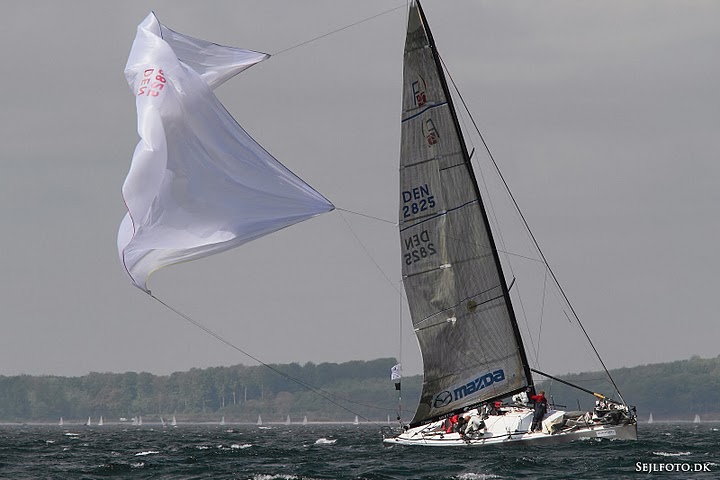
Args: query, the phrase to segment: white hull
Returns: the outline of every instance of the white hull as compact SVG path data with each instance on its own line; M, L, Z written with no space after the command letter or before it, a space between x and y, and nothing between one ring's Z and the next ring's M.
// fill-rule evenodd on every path
M483 431L463 436L459 433L444 433L441 429L442 421L435 422L430 424L412 428L397 436L384 438L384 444L435 446L480 446L521 442L535 445L544 444L561 444L583 439L598 438L637 440L637 423L618 425L603 424L599 425L591 424L582 425L552 433L548 425L544 423L542 431L528 432L532 419L533 411L528 409L513 408L504 415L492 416L485 420L487 428ZM565 412L555 411L549 411L545 418L561 416Z

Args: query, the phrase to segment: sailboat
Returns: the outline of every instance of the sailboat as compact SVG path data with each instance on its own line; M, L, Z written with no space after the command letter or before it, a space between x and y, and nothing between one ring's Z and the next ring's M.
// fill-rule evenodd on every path
M356 415L353 422L353 425L359 425L359 419L357 415Z
M138 416L138 421L137 425L140 426L144 425L143 424L142 417L140 416Z
M424 378L419 405L410 423L398 433L384 432L385 444L436 446L477 446L515 442L558 444L582 438L638 439L634 408L585 389L598 398L596 410L582 414L549 409L544 416L541 429L533 428L534 411L529 402L534 392L533 373L525 350L493 235L437 49L419 0L413 0L409 7L404 57L399 226L401 241L403 282L414 327L423 358ZM460 417L473 421L476 428L459 431L451 426Z
M566 383L530 367L494 238L437 49L418 0L410 0L405 48L399 208L403 282L424 365L424 380L419 405L409 425L398 434L385 435L384 443L411 445L486 445L511 442L562 443L581 438L637 439L637 422L634 408L605 395L575 386L598 398L594 411L578 415L550 408L539 431L532 428L534 412L529 403L535 390L533 373ZM268 56L215 45L168 30L151 13L140 26L126 69L126 77L136 96L140 142L122 193L128 210L118 233L118 254L131 283L168 308L172 308L150 293L147 283L149 275L160 268L218 253L336 208L329 201L274 159L240 128L212 93L213 88ZM460 415L482 418L471 435L445 428L446 421ZM173 151L172 162L165 161L166 145L183 145ZM256 183L249 187L243 179L251 172ZM157 87L148 86L150 75L156 75ZM178 66L154 72L158 64ZM238 189L224 188L230 179ZM188 237L178 245L176 235ZM162 89L166 81L176 88ZM162 94L162 104L152 100Z
M223 415L221 418L220 425L226 425L225 418Z
M87 426L91 426L92 425L91 421L91 417L88 417L88 419L85 425Z
M289 415L288 415L285 421L285 425L289 425L291 424L291 420Z
M163 418L164 417L160 416L161 425L162 427L166 427L166 423Z
M259 426L263 425L263 424L262 420L261 415L258 415L257 423L255 423Z
M700 414L696 414L694 418L693 423L701 423L701 419L699 415Z
M308 423L308 421L307 416L304 416L302 424L305 425L309 424Z
M64 426L64 424L63 417L60 417L59 424L59 426Z
M103 417L101 416L98 423L98 426L103 426L104 424Z
M171 427L172 426L176 427L177 425L177 421L175 415L173 415L171 423Z
M647 423L649 424L653 424L654 422L653 415L654 414L650 413L649 418Z

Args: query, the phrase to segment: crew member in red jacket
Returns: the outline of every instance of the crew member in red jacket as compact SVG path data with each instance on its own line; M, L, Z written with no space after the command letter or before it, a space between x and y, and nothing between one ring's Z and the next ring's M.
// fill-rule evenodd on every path
M445 420L444 425L444 429L445 433L450 433L457 432L459 427L461 417L457 414L456 414Z
M547 400L545 396L545 392L542 390L536 395L530 396L530 400L534 402L534 414L532 424L530 430L532 432L539 430L543 418L547 411Z

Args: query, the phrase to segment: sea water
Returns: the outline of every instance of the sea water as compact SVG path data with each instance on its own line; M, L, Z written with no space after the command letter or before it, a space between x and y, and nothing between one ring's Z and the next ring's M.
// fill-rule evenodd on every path
M68 425L0 425L0 479L91 479L106 478L125 479L240 479L264 480L325 479L447 479L470 480L495 479L616 479L626 478L701 479L720 478L720 423L639 425L639 441L583 440L560 446L498 446L473 448L382 446L379 424L342 425L310 424L257 426L251 425L181 425L177 427L112 425L98 426Z

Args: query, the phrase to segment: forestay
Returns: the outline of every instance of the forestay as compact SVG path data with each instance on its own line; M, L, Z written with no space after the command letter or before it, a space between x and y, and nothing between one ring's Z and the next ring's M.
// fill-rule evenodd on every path
M269 57L262 53L218 45L177 33L160 24L151 13L139 26L125 70L127 80L136 100L139 140L122 192L128 211L121 224L118 235L118 251L124 266L135 285L149 293L146 283L149 274L162 267L203 257L226 250L333 209L331 203L281 164L252 139L224 108L211 90L243 70Z
M434 48L419 7L414 1L410 8L404 62L404 81L400 175L400 230L404 284L424 363L424 382L419 407L411 423L415 425L486 400L512 394L528 386L529 374L524 361L524 354L485 213L480 199L468 156Z

